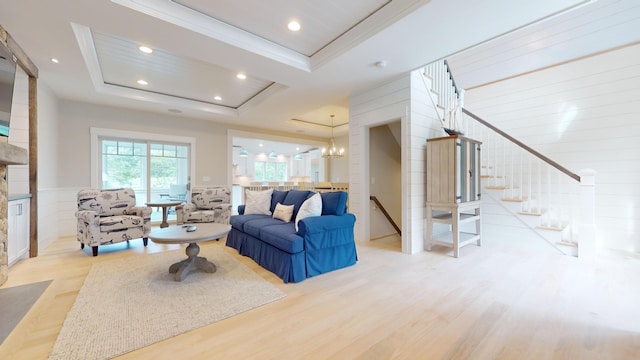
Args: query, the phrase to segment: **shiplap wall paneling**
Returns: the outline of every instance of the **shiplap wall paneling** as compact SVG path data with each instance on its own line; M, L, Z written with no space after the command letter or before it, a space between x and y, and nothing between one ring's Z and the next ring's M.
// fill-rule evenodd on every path
M466 91L465 107L545 155L576 173L583 169L596 169L596 208L597 240L600 247L636 252L640 251L640 185L640 126L640 45L636 45L473 89Z
M370 219L369 204L370 189L369 158L369 131L371 127L383 125L401 119L401 146L404 150L406 138L405 129L406 114L410 101L410 76L402 77L350 97L350 126L349 130L350 164L350 209L356 216L357 220L355 232L356 238L361 241L368 241L370 237L369 223ZM404 230L406 221L407 211L406 205L403 201L402 210L403 224L399 226L403 229L403 252L411 252L405 239L410 239L410 234ZM402 166L402 178L405 178L404 164L405 160L403 153ZM402 196L404 200L406 190L403 185Z
M24 71L18 66L16 70L16 77L15 81L8 142L13 145L29 150L29 118L28 103L29 99L28 86L28 77ZM9 165L7 177L8 185L8 195L29 194L29 169L28 165Z

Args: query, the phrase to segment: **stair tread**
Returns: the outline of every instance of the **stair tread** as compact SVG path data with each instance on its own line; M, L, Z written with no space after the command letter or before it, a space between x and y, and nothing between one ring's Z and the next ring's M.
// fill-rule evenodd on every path
M522 212L517 213L521 215L532 216L541 216L544 214L540 212L526 212L522 211Z
M519 198L515 197L517 198L501 198L501 201L510 202L524 202L528 200L525 198Z
M541 226L537 226L537 228L542 230L559 231L563 231L564 229L564 228L549 226L545 226L539 225Z

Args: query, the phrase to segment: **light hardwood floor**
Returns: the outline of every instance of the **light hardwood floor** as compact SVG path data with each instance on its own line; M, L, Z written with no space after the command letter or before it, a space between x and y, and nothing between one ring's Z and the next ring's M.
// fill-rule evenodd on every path
M286 293L286 298L125 355L118 359L519 359L640 359L640 260L637 256L606 252L596 264L587 264L575 258L560 255L550 251L523 248L485 239L482 247L470 246L463 248L459 259L451 258L450 249L436 248L431 252L408 255L400 253L393 241L358 244L359 262L354 266L306 280L297 284L284 284L276 277L230 248L225 248L256 272ZM0 347L0 359L46 359L92 263L117 258L136 258L146 254L180 247L152 244L143 249L141 241L101 247L99 256L95 258L80 250L75 238L60 238L43 251L39 257L25 260L12 267L5 287L52 279L50 286L15 330ZM224 246L223 241L206 243L201 246ZM154 304L130 304L136 307Z

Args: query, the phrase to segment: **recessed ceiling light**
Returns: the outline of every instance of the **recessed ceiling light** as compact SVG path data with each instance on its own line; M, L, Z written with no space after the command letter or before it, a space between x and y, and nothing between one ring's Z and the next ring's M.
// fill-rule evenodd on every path
M289 22L288 25L289 30L293 31L295 32L300 30L301 26L298 22L294 20L294 21Z
M51 62L58 64L59 62L60 61L56 58L51 58Z
M222 99L220 96L216 96L215 95L214 100L219 101L223 100Z
M261 143L259 143L259 147L263 147L263 144Z
M146 46L139 46L139 50L144 53L150 54L154 51L152 49Z
M246 75L243 73L238 73L237 76L237 78L242 80L246 79Z
M141 85L146 85L148 84L147 81L140 79L142 80L138 80L137 83Z

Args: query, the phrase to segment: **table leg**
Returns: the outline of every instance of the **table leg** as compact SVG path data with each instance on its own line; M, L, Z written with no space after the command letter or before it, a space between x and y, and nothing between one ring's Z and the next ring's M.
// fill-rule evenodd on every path
M170 226L168 225L167 216L167 206L162 206L163 215L162 218L163 219L161 225L160 223L160 228L164 228Z
M198 257L200 249L197 243L191 243L187 246L186 251L187 259L181 261L171 265L168 273L175 274L174 279L176 281L182 281L194 267L208 273L214 273L217 269L215 265L204 257Z

